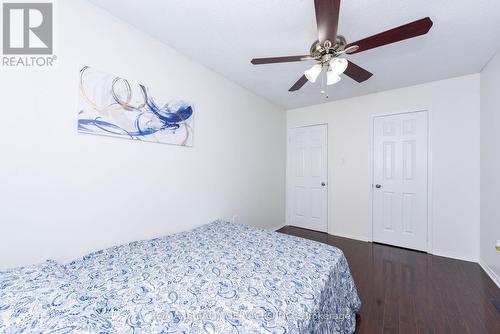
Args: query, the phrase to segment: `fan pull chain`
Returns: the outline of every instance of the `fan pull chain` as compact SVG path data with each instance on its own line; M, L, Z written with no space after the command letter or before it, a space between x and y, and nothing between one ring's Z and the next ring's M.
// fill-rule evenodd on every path
M326 79L327 73L325 70L324 75L321 76L322 81L321 84L324 89L321 90L321 94L325 96L326 99L329 99L328 90L328 86L326 82L326 81L325 77Z

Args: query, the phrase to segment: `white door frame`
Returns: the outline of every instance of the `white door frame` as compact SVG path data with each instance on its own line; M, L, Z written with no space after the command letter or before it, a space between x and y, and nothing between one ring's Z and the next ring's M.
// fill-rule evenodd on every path
M291 215L290 195L291 183L290 172L291 154L290 149L291 137L291 130L303 128L316 126L325 125L327 130L327 139L326 143L327 147L326 165L327 171L327 181L326 179L327 189L326 193L327 199L326 221L327 223L327 233L329 233L329 224L330 206L328 201L330 189L330 171L328 167L329 163L328 157L329 149L328 151L329 135L329 123L314 123L305 125L288 127L286 135L287 137L286 160L286 177L285 206L286 211L285 220L285 225L289 226L291 221L290 219Z
M426 112L428 123L428 149L427 184L427 251L429 254L433 254L433 221L432 217L433 209L432 205L433 201L432 194L433 194L432 179L432 126L431 122L432 118L432 114L430 109L422 109L424 110L407 111L393 112L372 114L370 117L369 134L370 161L369 194L369 209L371 228L371 236L370 241L374 242L374 233L373 229L374 223L373 211L374 191L374 127L375 118L380 117L414 113L421 112Z

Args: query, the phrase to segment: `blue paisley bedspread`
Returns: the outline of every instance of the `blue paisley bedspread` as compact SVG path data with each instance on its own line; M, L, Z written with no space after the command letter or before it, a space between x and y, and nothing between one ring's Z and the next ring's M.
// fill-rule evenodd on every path
M225 333L353 333L355 329L355 315L361 304L345 257L339 249L320 243L244 225L218 221L190 231L151 240L134 242L93 253L66 265L50 261L37 265L0 272L0 333L202 333L206 334Z

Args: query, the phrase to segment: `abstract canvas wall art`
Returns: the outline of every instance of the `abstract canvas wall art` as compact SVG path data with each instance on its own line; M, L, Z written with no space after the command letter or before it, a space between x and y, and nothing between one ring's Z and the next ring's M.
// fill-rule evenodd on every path
M194 107L186 101L170 97L164 92L158 92L140 84L132 84L127 80L114 75L102 72L87 66L80 70L80 93L78 119L78 131L84 133L97 134L151 142L189 146L193 146Z

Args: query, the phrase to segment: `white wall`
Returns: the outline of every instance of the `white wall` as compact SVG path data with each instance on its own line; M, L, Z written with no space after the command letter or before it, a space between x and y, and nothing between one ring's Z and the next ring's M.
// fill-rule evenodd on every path
M370 194L371 190L370 153L370 119L373 114L423 110L429 110L431 139L432 183L431 193L432 247L431 251L435 254L478 262L479 256L480 185L479 144L479 134L480 78L477 74L349 99L287 111L287 128L328 122L329 129L328 156L329 170L329 233L362 240L371 240Z
M252 94L220 76L183 57L174 51L88 3L81 1L66 0L57 2L58 50L59 68L41 71L15 70L0 72L0 90L2 97L2 116L0 122L0 267L4 268L36 262L49 258L66 261L91 251L133 240L155 237L199 226L217 218L239 215L239 222L268 227L284 224L285 152L285 111ZM192 101L196 107L194 148L145 143L107 137L78 134L76 128L79 68L89 65Z
M496 251L494 247L496 240L500 240L500 216L499 211L500 189L500 53L498 53L483 70L481 74L481 214L480 253L482 265L496 281L500 287L500 252Z

